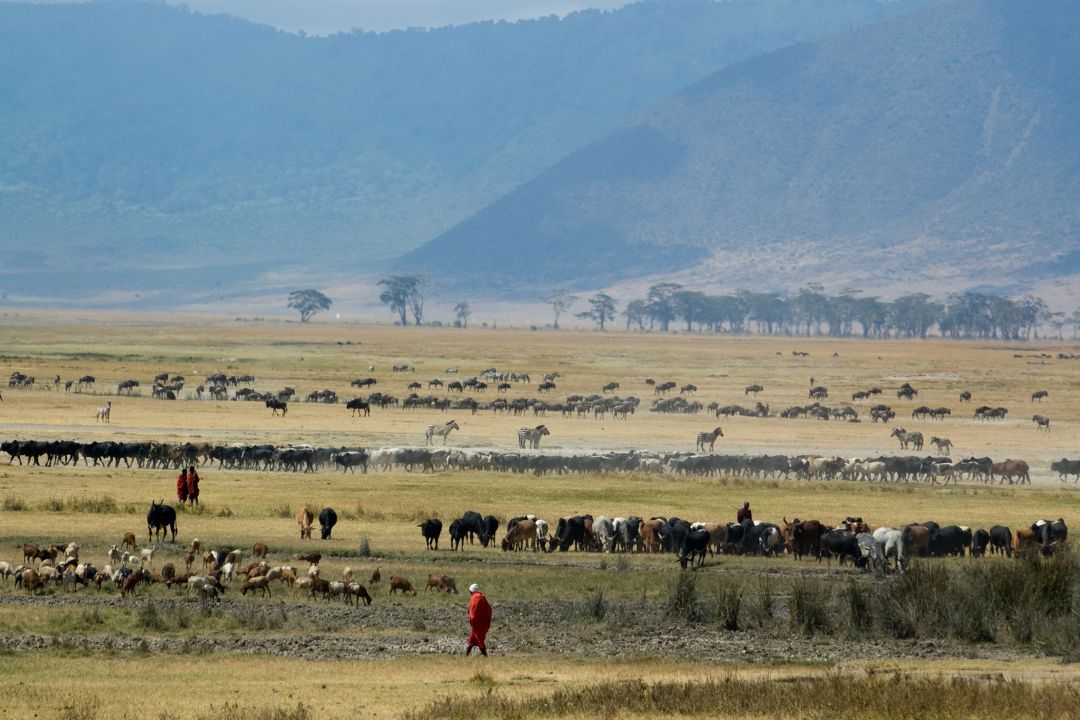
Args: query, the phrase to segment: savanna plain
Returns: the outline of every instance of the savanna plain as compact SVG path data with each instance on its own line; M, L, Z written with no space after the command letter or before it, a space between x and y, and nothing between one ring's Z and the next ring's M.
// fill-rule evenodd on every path
M401 328L318 320L309 323L12 313L0 317L0 369L36 377L32 388L2 388L0 439L383 447L424 446L426 427L457 421L446 447L519 453L518 427L545 423L550 431L537 453L694 452L697 433L723 427L715 453L862 456L902 453L890 431L899 426L952 440L954 457L1022 458L1031 465L1032 484L1012 485L965 479L950 485L630 473L543 475L466 471L281 472L201 467L201 505L178 510L178 541L157 549L153 564L183 566L182 556L196 537L204 550L267 544L270 564L307 568L296 556L317 550L322 578L338 580L347 566L375 598L370 606L327 601L273 582L269 597L242 595L235 580L215 603L160 584L141 586L124 599L109 582L69 591L52 584L32 596L7 577L0 591L0 717L133 718L309 718L334 713L368 717L627 717L658 713L690 717L1079 717L1080 706L1080 559L1066 548L1049 557L915 558L907 572L885 574L810 558L710 555L699 570L684 571L669 553L513 552L472 544L452 552L445 532L438 551L428 551L417 525L429 517L448 522L470 509L502 520L529 513L550 521L581 514L729 523L747 500L757 520L815 519L834 526L849 515L892 528L933 519L943 525L1028 527L1038 518L1077 519L1077 484L1060 481L1050 463L1080 457L1080 363L1075 342L878 341L474 328ZM0 459L0 560L19 565L23 544L80 544L80 559L102 567L126 531L148 548L145 515L152 499L175 503L176 469L9 463ZM344 401L375 390L405 398L410 382L439 397L448 393L428 380L464 380L492 367L531 375L502 395L535 399L544 374L558 373L549 401L596 393L613 381L620 396L642 398L636 412L624 419L374 407L370 416L352 417ZM649 413L655 394L645 378L697 386L692 397L703 404L769 404L768 418ZM257 402L197 399L194 388L217 373L254 375L258 391L298 390L284 418ZM465 656L467 585L477 581L495 607L489 658ZM807 403L811 381L829 389L829 406L854 406L860 422L781 419L779 410ZM335 509L340 519L330 540L301 540L293 515L304 506ZM868 403L850 401L851 393L877 386L898 417L890 424L869 422ZM150 398L152 378L163 371L186 378L176 401ZM429 574L453 577L463 594L424 591ZM986 422L971 416L975 405L1009 408L1007 420ZM945 421L912 419L917 405L950 407ZM387 578L409 578L417 595L389 594ZM335 390L339 404L303 403L308 392ZM141 382L133 395L117 395L117 384L130 378ZM97 381L65 392L64 381L86 375ZM912 401L895 397L903 382L919 389ZM464 394L486 403L499 396L493 384L485 394ZM103 403L112 402L110 423L95 420ZM1030 421L1036 412L1052 419L1049 432ZM378 382L361 392L349 383L369 376ZM755 398L743 394L751 383L765 387Z

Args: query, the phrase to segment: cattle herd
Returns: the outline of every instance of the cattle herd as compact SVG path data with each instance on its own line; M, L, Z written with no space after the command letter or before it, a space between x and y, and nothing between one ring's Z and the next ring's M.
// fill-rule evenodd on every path
M927 521L894 528L867 524L862 517L848 516L834 527L816 520L783 519L780 524L747 519L732 523L687 520L673 517L610 517L587 514L559 518L554 526L533 514L515 516L506 523L504 536L498 541L500 522L495 516L468 511L448 525L452 551L463 550L466 543L512 551L638 553L671 553L685 569L690 565L702 566L708 555L754 555L776 557L787 554L798 560L807 556L843 564L849 560L854 566L886 573L891 569L903 572L912 557L968 556L975 558L997 554L1011 557L1039 553L1049 556L1066 543L1069 531L1064 520L1036 520L1030 527L1014 530L999 524L987 530ZM428 550L437 551L443 530L442 520L431 518L418 525Z

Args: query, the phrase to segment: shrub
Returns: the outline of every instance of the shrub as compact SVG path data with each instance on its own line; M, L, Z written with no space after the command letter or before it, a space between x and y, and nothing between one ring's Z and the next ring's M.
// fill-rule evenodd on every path
M830 618L829 596L819 582L805 579L798 579L792 586L788 604L791 624L794 629L806 635L812 635L820 633L827 633L830 629Z

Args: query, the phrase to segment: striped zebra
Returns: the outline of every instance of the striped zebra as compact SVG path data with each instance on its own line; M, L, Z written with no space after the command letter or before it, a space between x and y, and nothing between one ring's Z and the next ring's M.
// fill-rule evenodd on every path
M712 452L717 438L724 436L721 428L717 427L712 431L699 432L697 436L697 449L704 452L706 442L709 446L709 451Z
M442 437L445 445L447 441L447 437L452 430L460 429L456 422L452 420L444 425L431 425L426 430L426 444L430 445L433 444L433 437L438 436Z
M953 444L949 438L940 438L935 436L930 438L930 443L937 447L939 455L946 455L950 454L953 446Z
M111 401L108 401L106 404L98 408L96 417L98 421L109 423L111 414Z
M898 438L902 449L908 449L909 443L917 452L923 449L924 439L921 432L908 432L903 428L895 428L891 434L892 437Z
M534 428L526 427L519 428L518 437L519 447L523 449L527 446L531 449L538 449L542 435L543 436L551 434L546 425L539 425Z

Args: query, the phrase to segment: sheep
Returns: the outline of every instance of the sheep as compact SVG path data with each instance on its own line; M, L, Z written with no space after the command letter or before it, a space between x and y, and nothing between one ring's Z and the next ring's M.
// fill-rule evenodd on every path
M183 556L185 564L185 571L189 572L194 561L195 555L194 551L189 551Z
M164 581L168 581L175 577L176 574L175 567L172 563L166 563L161 570L161 575Z
M390 591L391 595L398 591L415 596L416 592L413 588L411 584L407 579L397 576L391 576L389 583Z
M234 566L238 566L240 561L243 559L244 555L243 551L239 549L235 549L226 555L225 562L230 562L234 564Z
M136 541L135 534L131 532L125 532L121 544L127 547L132 550L136 549L137 545Z
M353 576L353 572L351 567L344 567L342 574L342 578L344 582L348 583L352 581Z
M269 582L269 577L265 576L260 576L248 580L241 586L241 594L244 595L250 590L254 596L255 590L261 590L267 597L271 597Z
M4 585L6 586L7 578L14 573L11 564L6 561L0 561L0 579L2 579Z
M361 598L367 605L371 605L372 599L364 586L359 583L349 583L347 588L346 603L357 604Z
M293 587L298 581L295 569L290 567L282 567L281 572L280 581Z
M377 567L372 573L369 579L369 583L373 584L380 582L381 578L381 567Z
M309 578L311 583L310 588L309 597L313 599L316 593L322 593L325 597L329 591L330 583L327 581L316 576Z
M302 554L297 557L298 560L305 561L309 562L309 565L316 566L318 565L321 559L322 555L319 553L305 553L307 554Z
M332 597L346 596L347 588L346 583L334 581L330 582L324 595L324 599L328 600Z
M213 551L209 551L202 556L203 562L204 570L210 569L211 566L217 567L217 560L216 555Z
M302 590L310 590L312 583L312 579L307 577L303 578L300 578L295 581L294 586L293 593L294 595Z
M228 582L233 581L234 577L234 567L233 563L227 562L221 567L221 575L224 580Z
M133 572L123 581L120 591L121 597L125 597L129 594L133 592L135 588L139 583L144 581L146 576L142 568L138 568Z
M152 569L153 565L153 559L155 551L154 547L142 549L140 552L140 565L144 566L149 565Z
M119 564L121 560L123 554L117 545L113 544L108 552L109 562Z
M79 545L73 542L70 542L65 549L65 557L68 559L74 559L77 563L79 555Z
M42 580L39 574L33 568L28 568L23 571L21 577L21 585L31 595L35 594L38 588L42 586Z
M190 548L192 553L196 552L200 549L201 545L199 538L193 538L191 542Z

